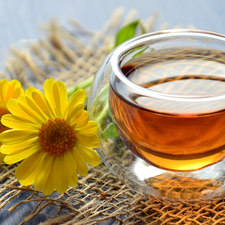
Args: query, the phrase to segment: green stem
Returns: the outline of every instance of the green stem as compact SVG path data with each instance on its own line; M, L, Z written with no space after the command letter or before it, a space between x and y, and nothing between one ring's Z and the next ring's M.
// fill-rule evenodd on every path
M68 90L68 95L69 97L76 91L80 89L84 89L90 86L91 86L92 83L94 78L94 75L92 76L80 83L74 87Z
M98 116L99 117L95 118L95 120L99 125L101 121L106 118L107 114L108 114L109 108L108 101L107 101L104 107L101 112Z

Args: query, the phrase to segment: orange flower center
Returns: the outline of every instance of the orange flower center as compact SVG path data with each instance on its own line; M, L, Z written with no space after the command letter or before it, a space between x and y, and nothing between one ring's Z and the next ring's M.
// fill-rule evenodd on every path
M48 153L50 155L55 155L59 156L65 154L63 153L69 150L74 146L76 137L75 133L71 126L63 119L55 118L57 119L52 120L52 119L48 120L48 122L42 124L38 134L38 138L37 140L39 143L41 147L41 151Z
M10 113L6 108L0 106L0 119L1 119L3 115L7 114L11 114ZM6 130L11 129L5 126L0 122L0 133L1 133Z

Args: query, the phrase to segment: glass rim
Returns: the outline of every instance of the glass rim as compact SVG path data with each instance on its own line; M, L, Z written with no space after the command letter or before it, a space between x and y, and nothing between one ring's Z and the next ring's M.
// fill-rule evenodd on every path
M192 95L178 95L162 93L150 90L143 87L133 82L126 77L123 73L120 67L121 58L123 55L136 47L140 47L140 45L152 40L165 37L171 37L179 35L181 36L185 36L191 33L193 35L206 38L212 37L215 39L224 41L225 45L225 35L218 33L208 31L193 29L169 29L165 30L147 33L131 39L123 43L116 48L113 52L111 56L110 61L112 69L115 74L119 79L121 81L126 85L134 89L137 93L147 97L155 98L164 100L177 101L199 102L208 101L216 101L220 100L225 99L225 91L221 93L217 94L209 95L196 96Z

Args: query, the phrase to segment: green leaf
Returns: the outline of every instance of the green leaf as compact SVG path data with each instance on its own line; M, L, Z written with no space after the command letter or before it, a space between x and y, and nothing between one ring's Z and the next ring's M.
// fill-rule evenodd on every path
M116 36L115 47L116 47L122 43L134 37L135 35L136 29L139 23L139 20L136 20L132 22L123 27L117 32Z
M102 132L102 136L104 140L111 138L119 136L118 135L118 134L115 124L111 123L105 128L106 129Z
M145 51L146 50L150 47L145 47L145 48L137 52L132 58L133 59L140 55L142 55Z

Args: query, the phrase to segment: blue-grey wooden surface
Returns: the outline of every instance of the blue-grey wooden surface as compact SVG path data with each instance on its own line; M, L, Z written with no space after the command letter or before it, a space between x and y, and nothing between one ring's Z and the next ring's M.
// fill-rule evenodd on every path
M110 17L114 9L123 6L127 12L128 10L134 9L138 10L140 18L147 18L157 10L159 13L157 24L167 21L172 26L181 23L184 27L193 24L199 29L211 30L216 32L225 33L225 0L0 0L0 49L4 49L9 48L10 44L15 43L22 39L35 39L41 35L40 29L39 28L41 24L49 20L53 17L57 18L59 22L66 25L68 21L68 18L75 18L82 23L81 24L90 29L95 31L99 30L102 26Z
M40 26L44 22L48 21L52 18L57 18L60 24L67 25L69 18L74 18L80 22L85 27L91 30L95 31L99 30L110 17L113 11L119 7L123 7L127 12L133 9L137 9L139 18L148 18L156 11L160 12L157 22L157 26L166 21L171 27L181 23L184 28L191 24L199 29L208 30L225 34L225 0L0 0L0 53L9 48L11 44L16 43L22 39L36 39L41 37ZM34 205L30 204L26 206L21 206L26 208L21 208L10 214L7 210L11 205L8 205L0 211L0 225L15 225L19 223L23 217L33 209ZM34 221L25 224L37 224L47 218L45 214L41 214ZM103 224L115 224L111 220ZM49 211L49 215L51 215L51 208Z

